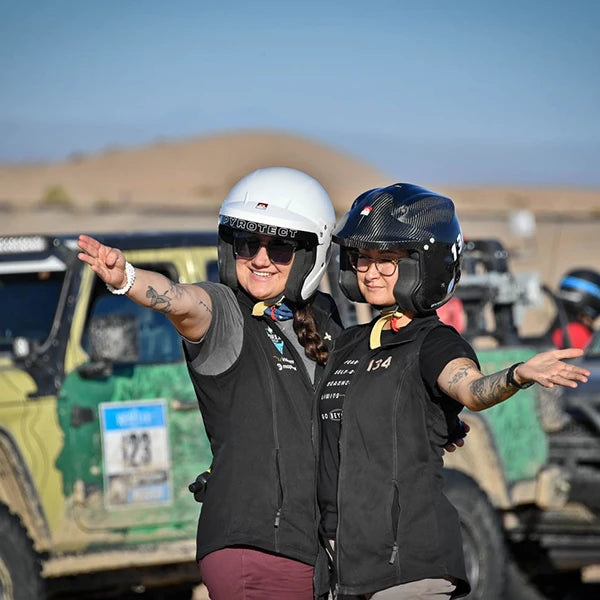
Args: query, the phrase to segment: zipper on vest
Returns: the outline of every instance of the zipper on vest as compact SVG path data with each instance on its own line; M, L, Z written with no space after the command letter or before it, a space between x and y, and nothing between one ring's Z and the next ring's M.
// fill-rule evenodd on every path
M277 421L277 399L275 393L275 388L271 372L267 369L266 373L268 377L272 414L272 425L275 455L275 470L278 506L274 521L274 536L275 552L280 553L280 545L278 533L282 509L283 499L283 493L279 463L279 435ZM258 345L268 363L269 358L262 345Z
M395 561L398 553L399 548L397 542L394 542L392 552L390 557L389 562L390 565L394 564Z

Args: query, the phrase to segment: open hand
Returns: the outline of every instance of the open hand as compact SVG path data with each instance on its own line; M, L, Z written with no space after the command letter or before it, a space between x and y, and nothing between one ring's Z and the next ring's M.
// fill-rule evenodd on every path
M518 366L514 374L516 380L520 383L525 383L529 381L534 381L547 388L552 388L558 385L567 387L576 388L578 384L587 382L590 372L586 369L579 366L563 362L564 359L576 358L583 355L583 350L576 348L568 348L560 350L553 350L537 354L524 363Z
M96 239L83 234L79 236L78 246L83 251L78 254L78 258L89 265L94 272L106 283L117 289L119 289L126 285L127 279L125 268L126 258L119 249L109 247L102 244Z

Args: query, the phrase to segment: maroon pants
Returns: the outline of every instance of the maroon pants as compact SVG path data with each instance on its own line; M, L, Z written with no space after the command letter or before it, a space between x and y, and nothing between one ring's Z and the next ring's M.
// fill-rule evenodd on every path
M207 588L211 600L313 600L313 567L295 560L249 548L226 548L211 553L202 558L199 563L203 581Z

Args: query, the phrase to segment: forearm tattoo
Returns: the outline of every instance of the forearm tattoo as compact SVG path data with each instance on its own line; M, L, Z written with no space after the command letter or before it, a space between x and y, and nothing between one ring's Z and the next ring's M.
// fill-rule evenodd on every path
M170 289L161 294L155 290L152 286L148 286L146 293L146 297L150 300L150 308L157 310L164 313L169 313L171 310L171 304L172 300L168 295L170 291L175 297L179 297L178 291L173 289L178 286L171 284Z
M503 401L514 394L516 390L510 387L506 382L507 369L490 375L484 376L472 382L470 386L471 392L476 399L481 405L482 408L487 408L495 405Z

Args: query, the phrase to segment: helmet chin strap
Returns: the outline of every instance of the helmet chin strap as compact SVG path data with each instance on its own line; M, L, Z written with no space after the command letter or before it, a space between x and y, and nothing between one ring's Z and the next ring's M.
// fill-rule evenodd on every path
M381 347L381 334L387 323L390 323L391 329L396 332L400 329L399 321L406 315L402 312L398 311L398 304L388 307L378 307L382 316L374 323L370 336L370 349L375 349Z

